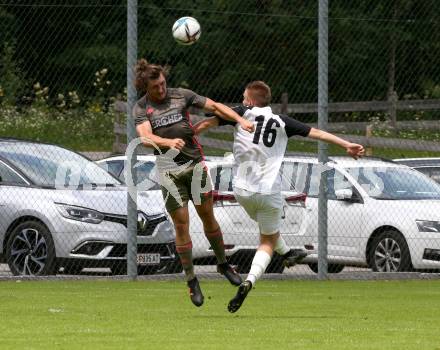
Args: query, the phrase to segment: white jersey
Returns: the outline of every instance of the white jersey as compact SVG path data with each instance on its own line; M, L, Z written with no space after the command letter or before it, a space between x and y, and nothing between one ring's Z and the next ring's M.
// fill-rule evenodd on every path
M239 124L235 125L233 152L234 156L233 177L233 187L243 189L254 193L271 194L276 193L281 191L281 182L280 169L287 145L289 137L295 135L307 136L310 131L310 127L291 118L274 114L269 106L261 108L257 107L248 108L242 106L234 108L234 110L248 120L253 122L255 126L255 131L250 133L241 128ZM220 125L229 124L233 124L221 120Z

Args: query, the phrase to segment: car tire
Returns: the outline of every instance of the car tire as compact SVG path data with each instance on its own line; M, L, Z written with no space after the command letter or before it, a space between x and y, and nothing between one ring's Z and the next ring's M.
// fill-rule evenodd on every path
M22 223L13 229L7 242L6 251L7 262L11 271L15 275L31 275L38 276L51 275L55 274L57 269L56 262L56 256L54 244L50 231L45 225L38 221L30 220Z
M283 273L285 266L283 265L283 261L282 257L278 254L274 252L273 256L271 260L271 261L266 269L265 273L276 273L280 274Z
M328 264L328 273L334 273L334 274L342 272L345 267L345 265L339 264ZM309 263L308 265L311 270L315 273L317 274L318 272L318 263Z
M254 255L247 254L242 255L244 256L240 256L240 257L237 261L235 268L236 272L237 272L240 274L245 274L249 273L252 264L253 256Z
M376 272L407 272L413 270L409 249L405 239L398 231L384 231L373 239L368 253L369 255L369 264L372 270Z
M164 274L175 274L182 273L183 271L183 267L179 259L176 260L168 263L157 271L157 273Z
M235 269L238 273L242 274L246 274L250 271L253 259L255 252L252 252L252 254L245 254L241 257L236 266ZM265 273L279 273L279 274L283 273L285 267L284 267L282 259L280 255L275 252L271 261L266 269Z

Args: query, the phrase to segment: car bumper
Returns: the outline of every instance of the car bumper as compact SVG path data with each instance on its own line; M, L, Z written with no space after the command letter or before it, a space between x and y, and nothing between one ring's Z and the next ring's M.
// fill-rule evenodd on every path
M407 240L408 246L411 253L412 264L415 269L440 269L440 233L419 233L416 238L411 238Z
M99 224L94 224L72 221L74 220L64 220L65 222L61 230L59 227L56 232L52 232L57 258L71 258L95 260L106 260L124 259L126 255L127 245L127 230L125 226L119 223L109 222L104 221ZM158 224L152 234L147 236L138 235L136 238L138 247L138 253L162 252L164 247L175 241L173 228L169 221L165 221ZM169 257L169 253L165 254L162 254Z

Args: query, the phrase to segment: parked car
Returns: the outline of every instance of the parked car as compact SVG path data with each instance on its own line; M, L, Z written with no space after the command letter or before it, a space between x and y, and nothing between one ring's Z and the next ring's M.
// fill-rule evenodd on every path
M204 161L210 172L214 187L214 212L223 232L226 251L230 263L234 264L239 272L248 272L251 264L252 259L259 241L259 231L257 223L250 219L242 207L236 202L232 190L232 158L210 157ZM196 264L214 264L216 260L208 241L204 236L203 225L191 201L189 205L190 215L190 232L193 244L193 257ZM161 193L155 173L155 155L138 155L136 166L138 183L143 190L147 189L151 192ZM283 222L281 232L286 233L297 229L292 212L296 206L303 207L305 196L292 189L282 191L285 199ZM124 169L125 155L119 155L97 161L98 164L122 181L125 181ZM276 255L266 271L276 273L282 273L284 269L280 256ZM296 248L300 248L291 240L291 245Z
M406 165L415 169L423 173L438 183L440 183L440 158L405 158L401 159L394 159L393 161L400 164Z
M13 275L47 275L57 273L61 267L68 273L76 273L87 267L108 267L115 273L126 273L127 233L127 189L120 181L103 170L93 162L74 152L55 145L12 139L0 138L0 262L7 262ZM138 196L138 209L137 255L140 273L151 273L159 271L173 272L180 269L175 252L175 241L173 228L164 212L164 207L149 205L159 194L152 192L141 192Z
M397 271L409 271L413 269L440 269L440 186L424 175L406 166L383 160L365 158L357 161L350 158L333 157L328 164L328 249L330 266L350 265L355 266L368 266L374 271L392 272ZM303 236L303 240L310 243L316 248L318 244L317 230L318 220L319 165L316 158L303 158L299 157L286 159L283 165L283 171L293 175L292 182L296 188L307 194L306 207L298 225L302 229L293 235ZM312 253L305 262L312 262L311 268L315 267L317 255Z
M328 255L330 272L341 272L346 265L370 268L374 271L395 272L416 269L440 269L440 186L422 174L406 166L383 160L366 158L357 161L347 157L332 157L328 164L328 192ZM311 253L304 261L317 273L318 229L318 202L320 165L315 157L289 157L284 159L280 173L285 200L282 233L288 244L293 247L306 247ZM228 255L243 272L248 268L249 260L244 259L248 254L252 255L258 242L257 227L236 202L231 192L231 159L211 158L205 162L211 172L215 188L215 214L222 228ZM195 257L202 260L211 257L212 253L202 234L201 225L190 204L192 222L191 227ZM149 175L154 168L154 156L138 156L139 168L144 164L150 171L142 174L154 182L154 176ZM124 157L120 156L100 161L116 167L118 161L122 172ZM271 271L283 271L275 262Z

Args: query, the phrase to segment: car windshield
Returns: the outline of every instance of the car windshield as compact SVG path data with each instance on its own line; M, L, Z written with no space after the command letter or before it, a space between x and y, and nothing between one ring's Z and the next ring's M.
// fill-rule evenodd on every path
M135 164L137 182L136 180L136 186L138 186L138 190L160 190L159 180L157 176L155 163L152 161L146 161L138 160ZM125 184L127 184L127 181L125 177L125 160L115 160L113 161L106 162L99 164L103 169L107 166L110 173L119 178L119 180ZM130 184L134 183L132 179L129 183Z
M412 169L393 167L361 167L359 168L350 168L346 169L358 182L367 193L373 198L381 200L418 200L431 199L440 200L440 185L419 172Z
M36 185L47 187L66 188L78 188L88 186L115 186L120 185L119 181L91 161L78 154L63 148L54 145L13 142L0 143L0 156L6 159L16 167Z

